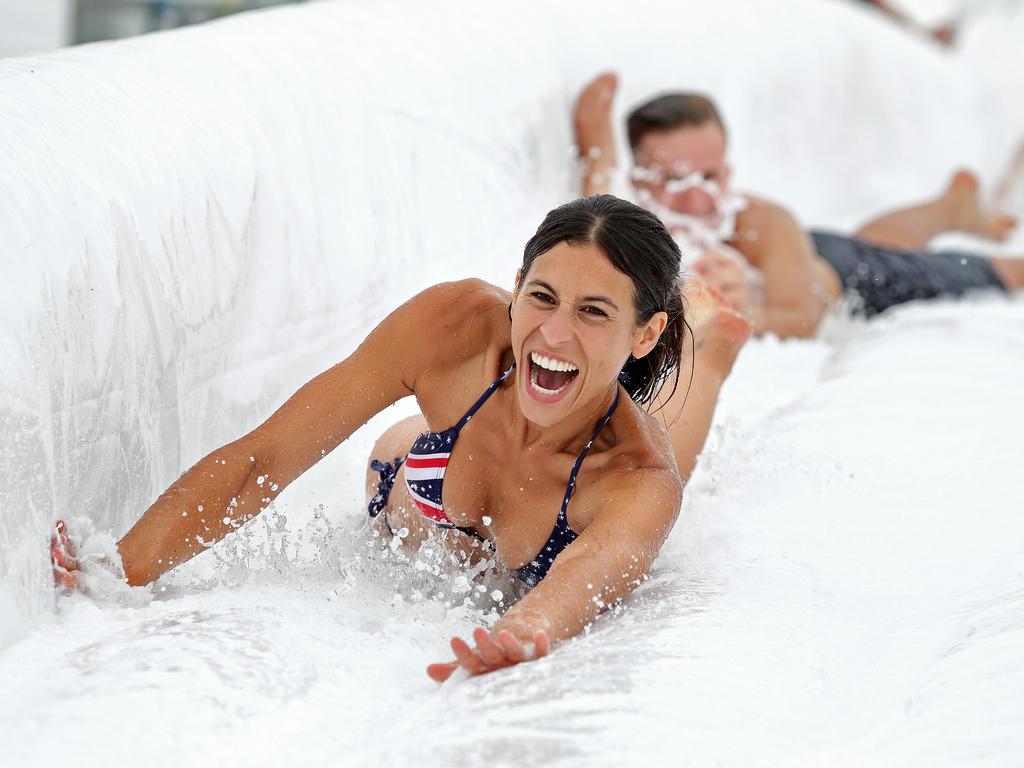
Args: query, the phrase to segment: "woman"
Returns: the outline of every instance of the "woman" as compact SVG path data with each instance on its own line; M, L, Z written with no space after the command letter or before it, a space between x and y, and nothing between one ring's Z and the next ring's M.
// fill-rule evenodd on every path
M427 668L434 680L444 681L459 665L473 675L547 654L552 644L574 635L641 582L678 515L683 484L676 461L688 475L705 438L718 389L750 327L707 294L700 299L696 357L703 372L692 377L694 401L673 437L644 409L667 380L666 410L682 402L687 382L677 387L685 324L678 285L680 251L657 218L637 206L607 195L574 201L551 212L528 243L513 293L473 280L435 286L418 295L386 318L351 356L305 385L259 428L204 458L169 488L117 545L129 584L147 584L250 519L291 482L374 415L408 394L416 397L424 418L397 424L378 441L371 459L371 512L384 532L400 531L411 545L441 529L448 546L467 552L486 544L532 590L488 631L477 629L474 649L457 637L451 643L457 660ZM60 523L53 547L55 572L62 583L74 583L74 564Z

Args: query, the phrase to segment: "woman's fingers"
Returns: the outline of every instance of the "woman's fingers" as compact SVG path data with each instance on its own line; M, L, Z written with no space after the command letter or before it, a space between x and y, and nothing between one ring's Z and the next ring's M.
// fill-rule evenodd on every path
M459 665L472 674L481 674L489 670L488 666L480 656L469 647L467 643L460 638L454 637L451 641L451 647L455 655Z
M68 537L65 523L60 519L56 524L54 533L51 537L50 546L51 563L54 576L55 584L67 589L76 589L79 585L79 581L74 572L79 569L79 564L73 553L73 548Z
M79 567L73 553L73 547L67 534L66 524L62 520L58 520L55 526L54 533L51 537L51 554L55 561L63 567L67 569L76 569Z
M495 644L488 631L482 628L477 628L473 633L479 655L480 655L489 667L496 668L506 666L509 662L506 658L503 648L499 645Z
M537 659L544 657L550 652L550 639L546 632L542 631L538 631L534 636L534 650L535 648L534 658Z
M438 683L446 682L460 667L472 675L479 675L505 667L546 656L550 651L550 640L546 632L540 631L534 634L532 652L528 651L528 644L524 644L510 632L506 630L499 631L495 639L486 629L478 628L472 633L477 648L471 647L459 637L452 637L450 644L456 658L455 662L428 664L427 674Z
M505 629L498 633L498 640L504 652L506 658L513 664L522 662L526 660L526 656L525 649L518 639Z
M427 670L428 676L436 682L443 683L458 669L459 664L455 662L437 663L428 665Z

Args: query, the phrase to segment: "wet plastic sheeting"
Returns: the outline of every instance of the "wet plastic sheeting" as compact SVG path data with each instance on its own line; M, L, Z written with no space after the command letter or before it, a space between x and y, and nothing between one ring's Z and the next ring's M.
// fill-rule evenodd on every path
M16 765L214 762L260 764L598 764L1013 765L1024 751L1018 727L1024 708L1020 436L1024 304L992 298L905 308L870 325L836 317L815 342L752 342L726 388L708 449L653 577L617 612L543 662L437 690L422 668L447 656L446 639L494 616L509 585L476 585L434 562L395 563L358 532L366 455L373 437L410 404L381 416L287 491L272 515L155 585L152 596L54 600L44 548L52 519L82 515L119 536L166 485L204 453L252 428L304 381L343 357L386 312L429 283L473 275L509 286L523 244L544 213L574 191L569 111L576 90L595 72L614 66L624 78L617 114L653 91L692 87L716 93L727 116L738 183L791 204L806 222L849 227L884 206L933 194L955 165L972 165L991 180L1022 128L1012 99L983 101L1023 70L985 56L1021 22L990 23L977 47L949 56L846 4L791 0L769 4L566 3L513 5L327 2L240 17L172 33L0 64L0 597L0 762Z

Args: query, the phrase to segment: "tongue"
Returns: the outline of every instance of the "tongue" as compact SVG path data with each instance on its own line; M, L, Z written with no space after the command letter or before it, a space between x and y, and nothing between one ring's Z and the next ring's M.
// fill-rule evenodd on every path
M575 372L567 372L553 371L537 366L537 384L545 389L555 391L561 389L573 376Z

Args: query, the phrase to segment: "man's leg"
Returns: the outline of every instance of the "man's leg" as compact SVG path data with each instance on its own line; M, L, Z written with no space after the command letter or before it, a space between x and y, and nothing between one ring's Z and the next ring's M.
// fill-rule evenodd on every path
M1015 291L1024 289L1024 258L990 258L989 260L992 266L1006 287L1008 291Z
M1021 141L1001 180L996 187L993 199L996 207L1002 210L1024 210L1024 141Z
M934 237L946 231L962 231L993 240L1004 240L1016 224L1016 218L983 210L979 197L977 177L967 171L958 171L944 192L932 200L885 214L869 222L855 234L859 238L889 248L900 250L923 250Z

